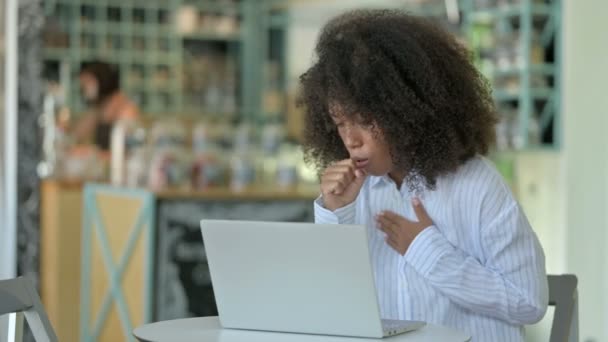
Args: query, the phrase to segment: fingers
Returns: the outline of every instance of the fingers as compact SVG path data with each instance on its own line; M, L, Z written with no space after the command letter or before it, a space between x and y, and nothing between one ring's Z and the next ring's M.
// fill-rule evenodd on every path
M384 222L380 220L378 220L378 228L389 236L390 236L395 239L398 234L398 228L393 225L389 223Z
M353 159L348 158L350 159L345 159L334 163L332 166L339 166L337 165L346 166L350 166L354 169L356 166L356 165Z
M356 177L354 172L351 170L346 169L344 170L330 171L326 172L323 176L323 180L327 181L331 181L342 182L346 184L351 183L354 179Z
M346 159L333 164L326 169L321 179L323 193L328 194L341 195L351 183L356 183L359 187L363 184L364 178L364 171L356 169L354 161L350 159Z
M383 231L388 235L394 238L395 240L399 233L400 221L396 214L389 212L383 212L376 216L379 228Z
M322 177L322 191L325 193L332 193L338 195L342 193L355 178L355 174L353 169L348 166L334 166L326 171Z
M345 168L346 167L353 171L356 177L360 177L365 175L365 171L360 169L357 169L355 161L351 159L347 159L336 162L330 166L327 170L332 170L339 167Z
M419 222L425 225L432 225L433 223L432 219L431 219L423 205L421 201L417 198L413 198L412 203L414 210Z
M419 233L428 227L433 225L433 223L419 199L416 198L412 200L412 205L419 221L411 221L396 213L389 211L383 211L375 216L378 226L378 228L386 234L386 243L399 253L403 255L408 248L410 244Z
M356 175L356 169L354 166L350 165L340 165L336 164L329 167L324 171L324 175L339 174L344 173L350 175L354 178Z
M340 195L345 191L349 184L343 181L327 181L322 184L322 192L325 194L329 194Z
M402 224L405 219L401 216L391 211L382 211L379 216L384 218L395 225L399 225Z
M395 239L391 238L392 237L387 237L385 241L386 241L387 244L395 250L397 251L399 250L399 246Z
M335 164L324 170L323 176L334 174L339 173L337 174L344 173L348 174L353 176L355 176L355 169L354 165L342 164Z

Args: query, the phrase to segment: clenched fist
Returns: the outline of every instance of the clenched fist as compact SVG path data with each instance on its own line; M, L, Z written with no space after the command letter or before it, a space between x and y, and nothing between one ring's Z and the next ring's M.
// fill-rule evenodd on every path
M356 198L366 178L366 171L356 168L356 164L351 158L334 163L325 170L321 177L321 189L324 205L326 209L333 211L352 203Z

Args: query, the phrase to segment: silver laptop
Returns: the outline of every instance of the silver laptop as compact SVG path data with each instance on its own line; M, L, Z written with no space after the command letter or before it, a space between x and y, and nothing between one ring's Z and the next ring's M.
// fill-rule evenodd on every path
M409 321L381 320L368 247L367 234L364 226L354 225L328 225L305 223L201 220L201 228L220 320L223 327L228 328L379 338L414 330L424 326L425 322Z

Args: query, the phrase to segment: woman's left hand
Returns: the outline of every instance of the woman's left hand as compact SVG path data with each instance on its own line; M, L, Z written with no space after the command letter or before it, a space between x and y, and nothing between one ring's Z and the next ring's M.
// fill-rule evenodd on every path
M418 198L413 198L412 204L418 220L418 222L411 221L402 216L390 211L383 211L375 217L379 229L386 233L386 242L396 251L400 254L404 255L412 242L418 234L428 227L433 226L433 221L428 215L424 207Z

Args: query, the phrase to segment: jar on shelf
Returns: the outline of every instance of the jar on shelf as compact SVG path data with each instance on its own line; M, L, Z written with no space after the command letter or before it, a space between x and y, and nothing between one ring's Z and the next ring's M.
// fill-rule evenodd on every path
M254 138L254 134L252 125L244 123L236 127L234 132L233 143L233 148L236 153L245 153L241 151L249 152L250 148L255 144Z
M135 150L131 153L126 162L126 168L125 185L128 187L132 187L137 188L142 187L146 187L148 183L149 154L146 149L142 147Z
M195 6L189 5L181 5L177 10L175 14L175 29L177 33L182 34L189 34L195 32L197 29L198 12Z
M151 156L148 180L148 186L155 190L161 190L169 188L177 188L188 187L190 184L189 179L191 159L186 149L170 148L166 148L155 149Z
M529 43L530 44L529 51L529 55L525 57L523 50L522 41L520 40L524 38L520 35L516 38L515 45L516 49L515 50L514 64L519 67L523 67L526 63L529 65L539 65L544 63L545 59L545 49L540 39L539 33L535 31L532 35Z
M127 173L127 160L129 160L134 152L145 147L146 141L146 131L139 121L131 119L119 119L114 125L112 129L110 141L110 179L112 184L120 186L126 185Z
M163 120L155 123L152 128L150 135L150 161L148 177L148 186L156 190L160 190L166 188L171 188L189 186L189 171L192 157L190 151L186 146L187 137L183 125L176 120Z
M213 129L212 125L208 122L198 122L194 127L192 131L192 147L193 153L198 154L206 152L212 147L213 143Z
M515 149L521 149L538 146L541 144L541 131L540 122L537 115L533 113L527 119L527 126L522 128L520 120L519 113L517 110L513 110L511 114L510 124L511 140L511 147Z
M266 125L262 128L261 139L261 146L262 150L265 155L272 154L276 154L279 150L285 136L285 131L283 126L277 123L271 123Z
M154 148L169 147L184 147L187 140L186 131L182 123L176 120L159 120L153 124L150 134L150 143Z
M211 149L195 155L191 170L192 186L195 189L201 190L210 187L224 185L225 181L225 163L222 157L222 153L216 149Z
M84 145L86 146L75 146L68 151L66 153L62 158L57 171L56 176L61 179L71 181L100 181L104 179L106 175L106 168L107 164L102 156L102 153L94 146Z
M299 181L298 170L298 158L301 156L297 153L298 147L290 144L283 144L281 147L277 163L276 180L277 186L281 188L289 188L297 185Z
M252 150L241 150L235 152L230 161L230 188L234 191L241 191L252 185L255 181L256 175L255 158Z
M500 22L495 25L494 33L495 35L495 49L494 56L497 70L507 70L511 69L515 66L515 62L518 46L518 35L513 32L508 28L508 23Z

